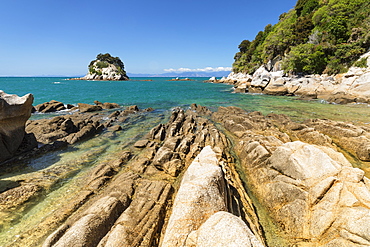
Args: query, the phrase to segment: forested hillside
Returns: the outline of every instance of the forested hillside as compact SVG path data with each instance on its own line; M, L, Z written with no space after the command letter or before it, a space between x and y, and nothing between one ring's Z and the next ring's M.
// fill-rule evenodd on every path
M281 68L288 72L309 74L320 73L334 74L346 72L347 68L356 63L357 67L366 66L366 61L357 61L361 55L368 51L370 47L370 0L298 0L294 9L280 15L279 22L275 25L267 25L264 30L259 32L253 41L243 40L239 46L240 51L235 54L233 68L234 72L252 73L260 66L270 61L281 61Z

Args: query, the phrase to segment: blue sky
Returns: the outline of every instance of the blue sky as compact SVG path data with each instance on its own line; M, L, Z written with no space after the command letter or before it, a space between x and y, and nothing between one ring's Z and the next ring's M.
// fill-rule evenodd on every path
M161 73L182 68L200 70L206 68L231 67L239 43L244 39L253 40L256 34L268 24L275 24L280 14L293 8L296 0L243 0L214 1L206 0L189 0L185 1L171 0L71 0L8 0L1 3L0 12L0 76L31 75L65 75L69 76L86 74L89 62L94 59L98 53L107 53L120 57L125 64L126 71L130 73Z

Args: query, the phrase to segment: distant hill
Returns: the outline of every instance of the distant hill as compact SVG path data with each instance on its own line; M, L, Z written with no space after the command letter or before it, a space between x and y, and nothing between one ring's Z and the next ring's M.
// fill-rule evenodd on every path
M366 65L365 61L357 61L361 55L367 52L370 47L370 0L298 0L294 8L286 13L280 14L279 21L276 25L267 25L263 31L260 31L252 41L244 40L239 45L239 52L235 54L233 68L234 72L252 73L263 64L271 64L270 69L274 66L287 72L310 74L322 73L333 74L346 72L350 66L357 62L356 66L359 67Z
M220 71L216 72L186 72L178 73L170 72L172 73L154 74L138 74L128 73L128 76L131 77L221 77L226 76L231 72L227 71Z

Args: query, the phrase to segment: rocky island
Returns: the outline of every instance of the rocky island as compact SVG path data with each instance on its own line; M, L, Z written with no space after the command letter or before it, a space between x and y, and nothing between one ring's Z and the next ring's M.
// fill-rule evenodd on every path
M128 80L129 78L126 73L124 69L124 64L119 57L112 57L109 53L103 54L99 53L95 60L91 61L88 67L89 70L87 75L81 78L75 78L78 80L102 80L107 81L111 80L115 81Z

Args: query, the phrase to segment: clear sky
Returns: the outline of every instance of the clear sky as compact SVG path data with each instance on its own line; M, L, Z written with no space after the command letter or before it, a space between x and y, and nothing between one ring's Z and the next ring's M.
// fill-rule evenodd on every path
M94 59L98 53L108 53L121 58L128 73L164 73L182 68L197 69L224 67L231 67L234 55L238 50L239 43L244 39L253 40L256 34L268 24L276 24L280 14L288 11L294 7L296 0L192 0L54 0L3 0L0 5L0 76L31 75L65 75L69 76L86 74L89 62Z

